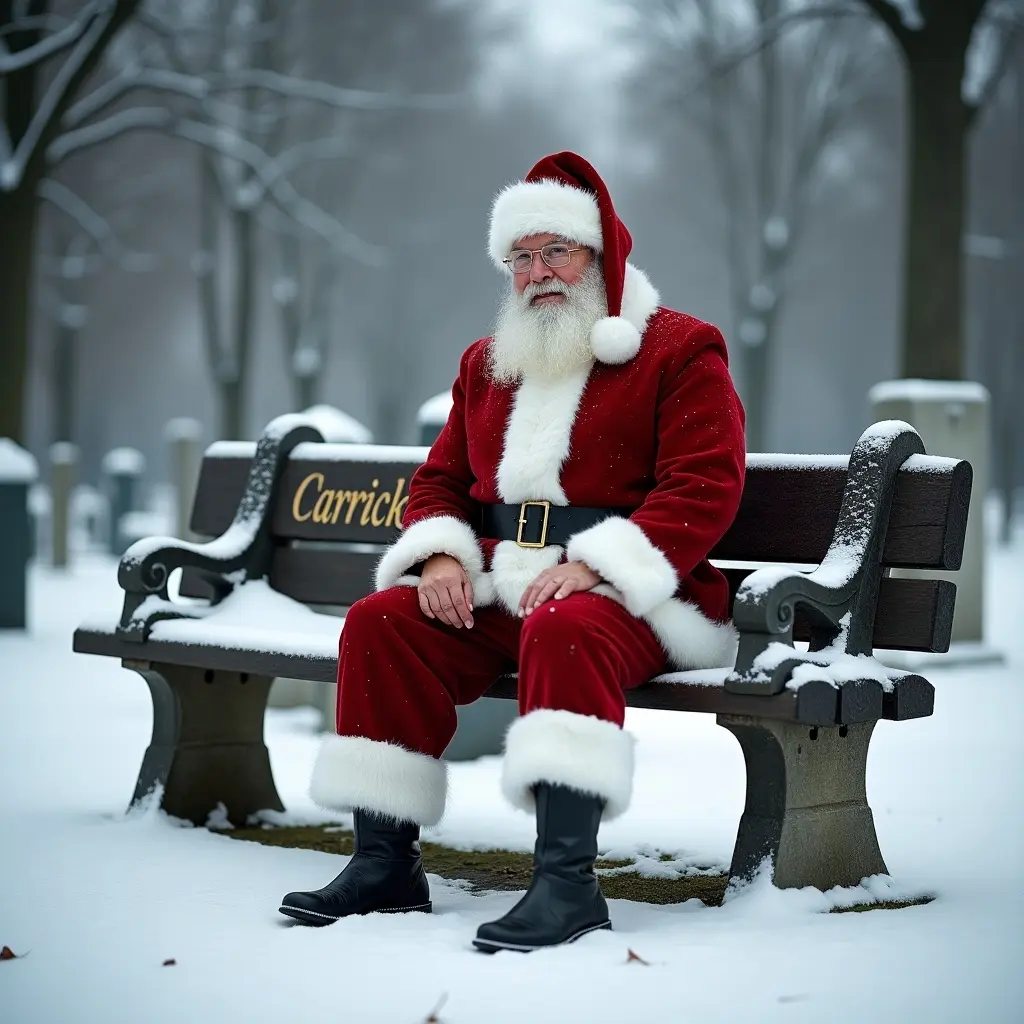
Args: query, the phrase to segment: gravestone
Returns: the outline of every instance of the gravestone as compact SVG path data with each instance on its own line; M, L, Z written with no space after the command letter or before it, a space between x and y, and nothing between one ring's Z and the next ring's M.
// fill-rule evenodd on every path
M130 544L122 529L124 518L137 509L139 484L147 463L141 452L131 447L119 447L108 452L103 458L101 468L106 479L109 505L107 549L118 557L125 552Z
M57 442L50 447L51 474L50 479L50 495L51 499L50 522L51 531L50 562L56 568L66 568L69 560L70 512L71 500L79 458L78 447L68 442Z
M428 400L421 405L417 413L417 423L419 434L419 444L426 446L431 446L445 424L453 404L452 393L448 391L439 394Z
M28 492L38 475L38 467L32 455L7 438L0 438L0 629L25 629L27 625L27 572L33 546L33 528L28 505Z
M873 422L886 419L905 420L918 430L929 454L967 460L973 466L973 483L962 566L959 571L928 574L955 582L957 591L950 653L942 656L947 665L960 660L972 662L1001 660L1000 652L984 645L984 569L985 549L984 504L987 493L990 455L990 399L988 390L979 383L968 381L937 381L908 379L881 382L869 390L870 415ZM922 574L914 570L893 569L892 576L914 577ZM902 664L907 659L887 652L885 656Z
M187 417L180 417L168 421L164 428L164 437L168 445L168 451L171 483L174 494L173 535L186 540L194 540L189 527L189 518L199 474L202 457L201 441L203 429L200 421Z

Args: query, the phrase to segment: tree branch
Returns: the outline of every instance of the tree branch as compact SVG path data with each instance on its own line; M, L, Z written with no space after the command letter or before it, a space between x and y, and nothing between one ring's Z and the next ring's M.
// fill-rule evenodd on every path
M973 96L968 94L964 96L968 126L973 125L979 112L987 107L995 93L1011 61L1015 48L1024 36L1024 22L1015 18L1003 19L1003 33L999 45L999 52L988 75Z
M692 93L701 91L714 79L728 75L749 59L775 43L786 31L812 20L853 17L865 17L868 13L861 7L842 2L821 4L784 11L776 17L765 20L751 38L731 52L721 57L712 65L704 76L683 93L681 98L685 99Z
M55 73L26 130L18 141L12 155L0 168L0 189L15 191L30 168L32 177L38 180L43 176L44 149L57 126L59 119L68 100L92 69L116 31L134 11L141 0L105 0L105 4L91 21L64 62Z
M135 64L127 67L115 77L104 83L68 110L63 123L66 128L75 128L88 117L97 115L135 89L149 89L180 95L193 100L208 102L212 94L248 89L260 89L285 97L309 100L342 109L370 111L397 111L411 109L434 110L451 110L463 101L461 97L441 95L406 96L338 87L323 82L306 80L259 68L242 68L206 77L168 70L149 68Z
M869 9L889 30L901 48L905 50L913 35L913 31L905 24L900 13L894 5L887 0L861 0Z
M46 37L36 44L17 51L0 54L0 75L7 74L32 66L72 46L84 35L92 21L108 3L97 0L91 0L82 7L72 22Z
M65 132L53 141L47 151L48 162L54 167L71 155L130 131L144 129L162 130L171 126L177 117L172 110L161 107L132 107L117 112L103 120Z
M69 24L69 19L53 14L43 14L39 15L22 17L0 26L0 38L17 33L36 31L59 31Z
M201 77L170 70L145 67L135 64L130 64L114 77L104 82L68 109L62 120L63 128L75 128L88 118L97 115L135 89L142 88L158 92L167 92L200 101L206 99L210 92L210 85Z
M387 255L384 249L362 240L316 204L300 195L278 170L275 160L262 149L225 126L210 125L178 115L163 107L138 107L120 111L101 121L66 133L53 142L48 153L55 165L72 154L131 131L154 130L193 142L239 162L252 170L255 179L248 187L260 187L288 214L343 253L367 265L382 266ZM246 196L246 203L252 202L253 197Z
M127 251L114 232L108 220L101 215L68 187L52 179L43 179L37 191L39 197L51 203L74 221L95 243L101 253L124 270L135 272L151 269L154 262L151 256Z

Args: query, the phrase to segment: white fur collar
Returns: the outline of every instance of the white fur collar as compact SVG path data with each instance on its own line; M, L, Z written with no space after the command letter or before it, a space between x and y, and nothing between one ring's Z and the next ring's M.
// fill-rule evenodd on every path
M556 504L565 506L568 502L560 483L560 470L569 453L570 436L578 408L591 369L589 365L564 378L551 381L525 378L518 388L506 427L504 448L497 472L497 489L502 500L507 503L546 499Z

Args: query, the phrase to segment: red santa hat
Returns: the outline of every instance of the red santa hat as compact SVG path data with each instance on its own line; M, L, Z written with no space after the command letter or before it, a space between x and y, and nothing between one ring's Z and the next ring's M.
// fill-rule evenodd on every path
M552 233L602 253L608 315L598 320L591 332L591 347L598 361L615 364L627 362L639 351L643 330L658 304L658 295L641 270L626 262L632 246L631 234L616 214L607 186L592 165L579 155L566 151L542 158L521 181L507 186L496 196L492 208L489 235L489 254L499 268L516 240L533 234Z

